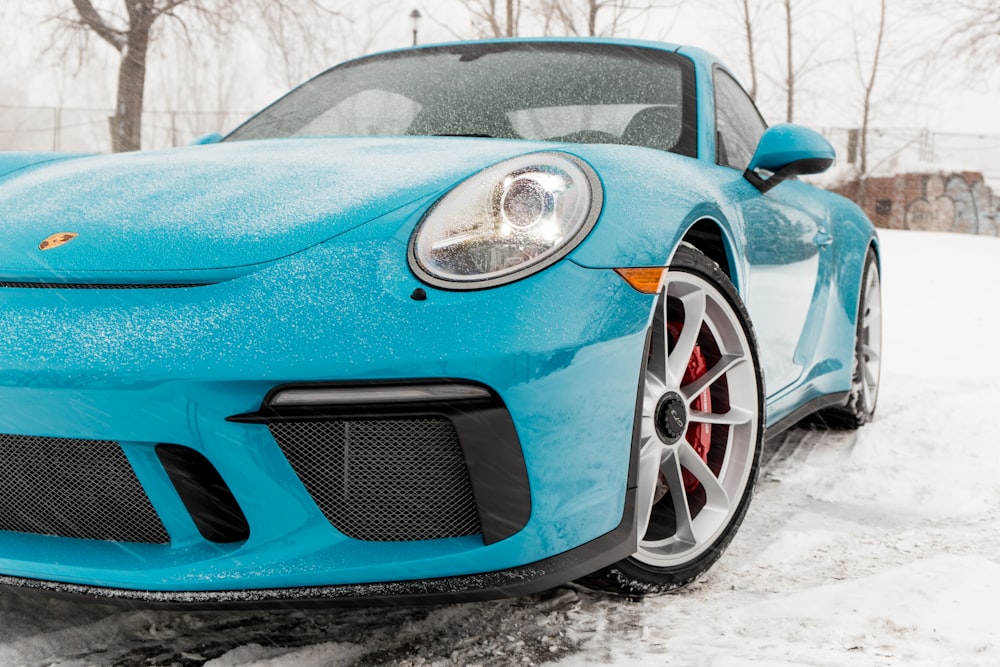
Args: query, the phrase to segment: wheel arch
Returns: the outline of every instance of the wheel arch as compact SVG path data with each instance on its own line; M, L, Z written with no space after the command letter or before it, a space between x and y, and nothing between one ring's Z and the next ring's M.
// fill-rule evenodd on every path
M875 266L879 273L880 277L882 273L882 259L879 241L877 234L873 234L867 243L864 254L866 258L869 252L873 254ZM860 317L861 301L861 287L860 282L864 280L864 274L865 260L862 260L862 275L859 280L857 300L857 305L855 313L855 318Z
M842 298L852 324L856 323L860 307L861 291L861 284L863 279L867 255L870 251L875 257L875 265L881 274L882 268L882 257L880 245L877 234L873 228L867 236L862 236L864 230L853 231L854 239L846 238L837 258L838 264L836 280L842 293ZM846 249L852 244L855 249L852 253Z
M877 234L873 234L868 243L868 249L874 253L877 264L881 272L882 264L882 258L879 240Z
M681 243L687 243L696 248L712 261L716 262L736 288L738 292L742 294L741 284L736 257L733 251L733 244L729 236L718 221L709 217L702 217L694 222L684 233L681 239Z

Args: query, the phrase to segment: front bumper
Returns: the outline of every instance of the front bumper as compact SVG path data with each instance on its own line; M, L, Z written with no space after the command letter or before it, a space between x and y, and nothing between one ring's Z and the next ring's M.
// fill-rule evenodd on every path
M571 579L627 556L636 544L627 507L635 402L652 297L635 293L610 271L584 269L566 260L522 282L471 294L431 290L425 302L409 298L419 283L405 270L405 242L364 237L365 230L348 246L320 246L237 279L188 289L101 290L3 289L0 335L10 342L0 353L0 435L113 441L119 445L170 539L158 545L0 530L0 583L42 582L66 590L149 601L362 597L409 596L433 599L440 593L466 590L475 595L525 592ZM256 412L276 385L423 379L457 378L489 387L505 404L519 443L531 512L519 530L492 541L480 535L409 541L375 542L352 538L337 530L321 512L265 424L230 421L231 416ZM249 528L245 539L222 542L206 539L156 453L163 444L189 448L209 461L230 491Z
M613 531L581 546L541 561L522 566L480 574L402 581L321 586L205 591L159 591L111 588L5 576L0 575L0 586L32 589L69 598L85 597L115 603L139 603L148 607L181 607L192 610L228 607L271 609L291 604L296 607L363 606L425 604L438 604L459 601L475 601L534 594L587 575L607 565L632 555L636 550L637 531L634 515L635 488L627 489L623 519Z

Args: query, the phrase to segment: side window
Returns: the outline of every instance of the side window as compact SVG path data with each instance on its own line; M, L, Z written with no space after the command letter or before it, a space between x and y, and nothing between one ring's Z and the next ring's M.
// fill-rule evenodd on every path
M716 115L717 164L742 170L747 167L756 149L757 144L765 129L766 125L750 98L733 78L721 69L716 69L714 73Z

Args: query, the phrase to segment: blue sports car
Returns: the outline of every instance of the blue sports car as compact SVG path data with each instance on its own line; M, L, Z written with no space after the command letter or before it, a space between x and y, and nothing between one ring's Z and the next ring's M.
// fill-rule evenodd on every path
M871 419L877 396L881 347L879 247L874 229L857 206L795 178L829 168L835 153L822 136L793 124L769 127L725 66L699 49L622 39L485 41L404 49L342 63L294 90L230 133L186 148L102 156L9 153L0 162L0 583L157 604L410 602L523 594L575 580L633 596L680 587L710 568L736 533L751 499L764 438L811 414L853 428Z

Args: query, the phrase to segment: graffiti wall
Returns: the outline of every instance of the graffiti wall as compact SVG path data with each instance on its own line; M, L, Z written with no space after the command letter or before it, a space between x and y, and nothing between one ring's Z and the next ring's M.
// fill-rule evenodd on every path
M862 182L854 181L834 190L859 203L876 225L885 228L969 233L1000 236L1000 199L983 180L982 174L973 172L926 174L901 174L893 177L871 178Z

